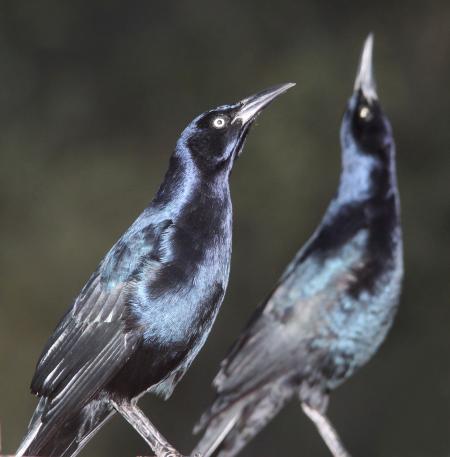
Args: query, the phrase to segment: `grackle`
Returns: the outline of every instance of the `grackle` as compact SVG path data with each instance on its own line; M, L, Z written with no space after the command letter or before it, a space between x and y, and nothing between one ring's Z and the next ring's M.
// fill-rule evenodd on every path
M216 453L221 457L234 456L273 418L293 395L297 395L306 414L313 421L334 456L349 456L326 414L329 393L346 380L375 354L391 326L397 307L403 274L402 243L399 196L396 178L394 141L389 123L380 106L372 73L372 55L373 39L371 34L365 42L353 93L348 103L341 125L342 168L338 190L315 232L289 265L269 296L258 309L222 364L214 383L217 396L211 407L203 415L195 430L207 429L194 451L206 457Z
M187 126L177 143L164 179L154 199L105 256L55 330L40 357L31 385L31 391L40 398L17 456L74 456L80 451L105 422L118 411L147 442L158 456L175 456L179 455L137 407L137 401L146 391L169 397L205 342L223 300L229 277L232 236L232 208L229 185L230 172L243 147L249 128L262 109L294 84L288 83L268 89L234 104L221 106L200 115Z

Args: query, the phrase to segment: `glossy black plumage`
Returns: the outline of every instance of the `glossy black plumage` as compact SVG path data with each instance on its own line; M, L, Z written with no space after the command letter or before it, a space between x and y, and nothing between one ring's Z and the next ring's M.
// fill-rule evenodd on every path
M369 360L383 341L391 325L397 308L403 270L399 196L396 181L394 141L389 123L380 106L375 90L371 67L372 38L368 37L365 46L354 92L348 103L341 127L342 167L339 188L316 231L287 268L273 291L258 309L225 360L214 382L217 398L201 419L196 431L207 428L195 451L206 457L216 452L221 457L234 456L263 428L292 396L298 395L306 413L314 420L334 455L348 455L325 416L329 393Z
M224 296L229 276L232 230L232 210L228 178L236 158L241 151L250 126L261 110L293 84L286 84L269 89L235 104L222 106L201 115L189 124L178 141L164 180L155 198L106 255L58 326L44 349L31 384L31 389L40 399L26 436L16 455L51 456L68 456L77 454L98 429L114 412L113 405L134 403L147 390L169 397L205 341Z

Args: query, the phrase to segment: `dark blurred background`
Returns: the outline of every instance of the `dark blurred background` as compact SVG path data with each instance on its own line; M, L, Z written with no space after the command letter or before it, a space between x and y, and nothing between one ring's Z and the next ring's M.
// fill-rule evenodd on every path
M449 294L450 210L449 200L450 146L450 3L446 1L415 2L235 1L160 2L107 0L30 2L17 0L0 2L0 192L1 210L0 413L4 453L16 450L36 402L28 391L35 364L45 341L102 256L149 201L159 185L178 134L195 115L218 104L232 102L272 84L294 80L298 85L262 115L232 176L234 207L234 249L230 285L222 310L204 349L168 403L148 395L140 403L158 427L181 450L187 453L194 443L191 428L212 397L210 385L219 363L256 305L268 292L289 260L312 232L337 185L340 162L338 131L345 103L350 94L363 41L369 31L375 32L375 67L381 101L392 122L396 138L405 241L406 276L399 315L389 338L373 361L334 393L330 414L354 456L430 457L450 455L450 317ZM285 455L328 456L326 449L294 400L241 455L264 457ZM87 447L82 456L134 456L151 452L122 419L116 417Z

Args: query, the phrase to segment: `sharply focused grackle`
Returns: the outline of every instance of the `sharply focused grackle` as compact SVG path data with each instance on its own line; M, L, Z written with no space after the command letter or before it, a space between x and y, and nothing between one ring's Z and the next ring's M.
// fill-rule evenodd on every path
M270 296L257 310L225 360L214 382L218 397L201 419L195 431L207 428L195 451L206 457L216 452L221 457L234 456L272 419L292 395L298 395L304 411L314 422L329 448L336 457L349 456L326 414L329 393L348 378L372 357L383 341L392 323L397 307L403 273L399 194L397 189L394 144L390 125L379 104L372 72L372 36L368 36L364 47L353 93L348 103L341 127L342 169L338 190L316 231L287 268Z
M229 185L229 175L234 163L241 151L250 126L263 108L294 84L288 83L268 89L235 104L222 106L200 115L187 126L177 143L166 175L154 199L106 255L56 329L42 353L30 388L40 399L26 436L16 454L35 456L75 456L105 422L117 411L140 433L158 456L179 455L135 405L139 397L149 391L168 398L205 342L223 299L229 278L232 235L232 208Z

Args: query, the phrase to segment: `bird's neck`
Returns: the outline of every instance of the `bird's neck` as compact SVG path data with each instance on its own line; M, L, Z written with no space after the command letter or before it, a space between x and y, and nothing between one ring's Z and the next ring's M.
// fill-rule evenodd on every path
M228 174L219 174L212 176L206 176L199 171L192 159L176 150L170 160L169 168L152 204L153 208L159 208L168 214L167 216L175 219L182 209L187 206L201 202L207 206L211 200L215 202L219 205L231 206L231 201L230 196Z
M386 157L382 158L362 153L354 148L345 148L342 157L342 168L339 185L335 201L340 204L344 204L372 199L379 199L383 200L392 196L398 198L394 151L389 151Z

